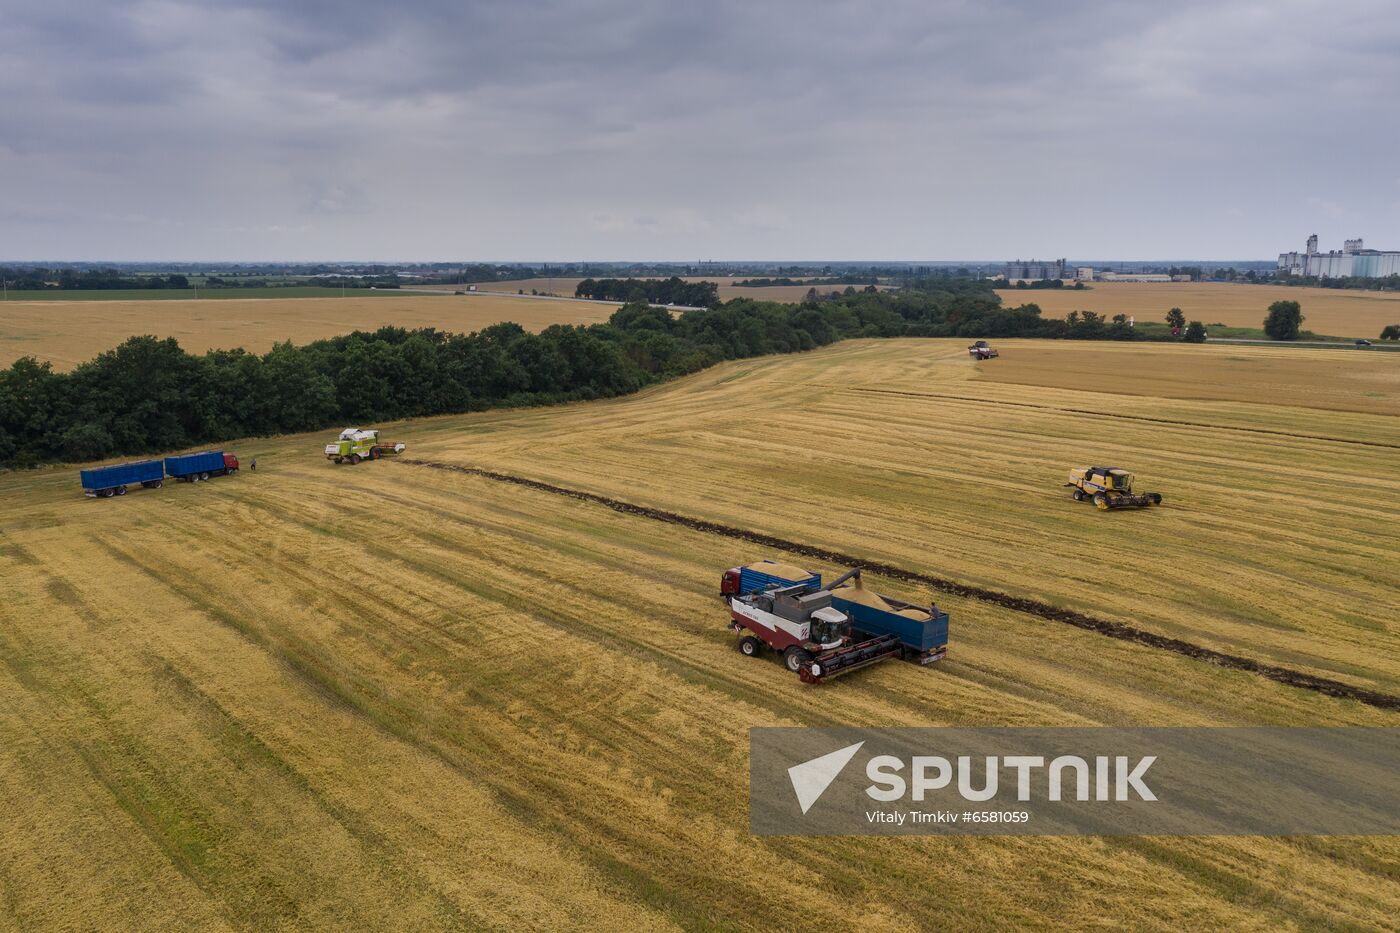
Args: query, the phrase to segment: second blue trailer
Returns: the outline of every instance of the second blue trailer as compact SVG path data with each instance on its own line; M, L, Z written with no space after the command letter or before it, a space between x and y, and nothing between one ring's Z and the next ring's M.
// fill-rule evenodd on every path
M164 474L162 462L158 460L145 460L80 470L80 481L86 495L90 497L108 497L125 495L130 487L138 484L147 488L157 488L162 485Z

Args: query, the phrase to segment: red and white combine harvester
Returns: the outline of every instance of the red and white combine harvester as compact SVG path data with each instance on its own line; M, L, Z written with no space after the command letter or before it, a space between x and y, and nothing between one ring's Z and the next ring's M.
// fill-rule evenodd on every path
M995 358L999 356L998 351L990 347L985 340L978 340L972 345L968 347L969 355L975 360L983 360Z
M809 685L889 659L900 658L927 665L946 656L948 615L932 605L924 608L865 590L857 567L823 587L820 575L774 561L767 560L725 571L721 580L721 595L731 611L730 629L740 636L738 648L746 656L757 656L765 647L780 653L786 666Z

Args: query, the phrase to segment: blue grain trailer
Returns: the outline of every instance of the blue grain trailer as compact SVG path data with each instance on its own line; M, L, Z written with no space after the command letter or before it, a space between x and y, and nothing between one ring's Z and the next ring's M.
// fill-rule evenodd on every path
M146 488L159 488L162 484L164 476L163 466L160 460L146 460L80 470L80 481L86 495L90 497L108 497L125 495L129 487L138 484Z
M850 617L853 630L868 637L891 635L898 637L903 647L903 659L923 664L934 663L946 655L950 616L935 606L918 606L865 590L858 583L854 585L835 586L831 589L833 606Z
M803 584L812 589L821 589L821 576L796 567L769 560L762 560L746 566L734 568L726 572L721 581L721 595L744 595L773 586L784 587Z
M238 471L239 465L236 456L219 451L206 451L164 458L164 466L166 474L180 482L196 482Z

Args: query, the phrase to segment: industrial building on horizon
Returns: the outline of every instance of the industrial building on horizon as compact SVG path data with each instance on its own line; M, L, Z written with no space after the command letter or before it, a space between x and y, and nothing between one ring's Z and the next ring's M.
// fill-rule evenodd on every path
M1326 278L1380 278L1400 274L1400 251L1381 251L1365 248L1362 238L1345 240L1341 251L1318 252L1318 235L1314 234L1307 239L1305 252L1280 253L1278 260L1278 270L1280 274Z
M1066 259L1061 259L1054 261L1039 261L1035 260L1027 261L1016 260L1005 264L1003 274L1008 281L1023 280L1037 281L1051 279L1061 279L1065 277Z

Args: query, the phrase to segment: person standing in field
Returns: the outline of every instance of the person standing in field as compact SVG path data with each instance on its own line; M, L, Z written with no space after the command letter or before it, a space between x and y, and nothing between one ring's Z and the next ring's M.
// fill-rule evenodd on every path
M256 472L257 462L256 458L252 458L250 464L250 468L252 472Z

